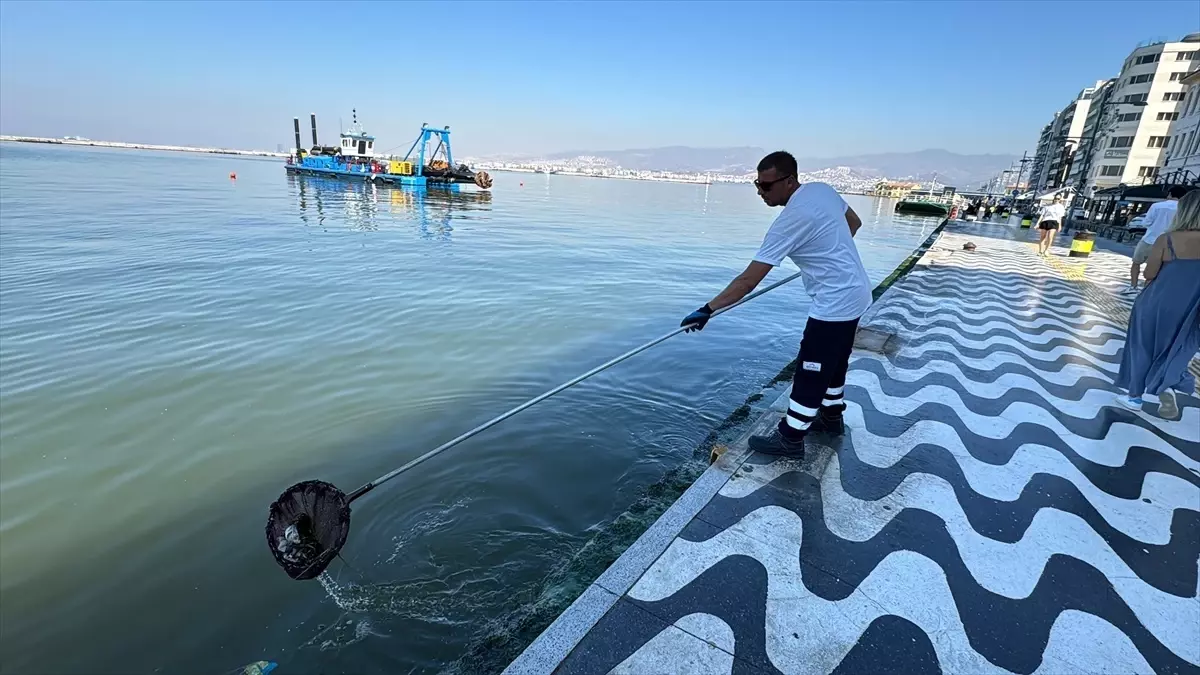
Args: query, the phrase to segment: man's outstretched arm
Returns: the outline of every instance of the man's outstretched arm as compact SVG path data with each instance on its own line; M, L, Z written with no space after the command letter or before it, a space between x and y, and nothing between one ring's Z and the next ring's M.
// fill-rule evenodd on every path
M762 262L754 261L720 293L703 307L689 315L681 322L681 326L689 326L689 331L702 329L713 312L734 304L753 291L771 270L772 266Z
M720 293L707 304L710 308L715 311L736 303L755 289L760 282L765 278L773 267L763 262L754 261Z
M854 236L862 224L861 220L851 207L847 206L847 209L845 215L847 221L853 238Z

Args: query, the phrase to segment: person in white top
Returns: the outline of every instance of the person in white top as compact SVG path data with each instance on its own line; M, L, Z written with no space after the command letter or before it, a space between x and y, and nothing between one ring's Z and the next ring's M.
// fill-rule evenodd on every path
M872 303L871 284L852 237L862 225L859 217L832 187L824 183L798 183L796 158L780 150L764 157L758 165L757 192L767 205L784 207L768 230L754 260L721 293L680 322L689 332L702 329L713 312L736 303L753 290L770 271L788 257L799 267L811 302L797 360L789 407L775 431L766 436L753 436L748 440L751 450L776 455L803 457L805 435L810 432L843 433L843 393L848 366L859 319Z
M1136 293L1142 265L1146 263L1150 252L1156 239L1164 233L1174 218L1179 200L1188 190L1182 186L1172 186L1168 191L1166 200L1152 204L1147 211L1145 220L1146 232L1136 246L1133 255L1130 276L1131 284L1126 293Z
M1038 249L1039 255L1046 256L1055 236L1065 217L1066 209L1060 195L1056 195L1051 203L1043 208L1038 220L1038 227L1040 234Z

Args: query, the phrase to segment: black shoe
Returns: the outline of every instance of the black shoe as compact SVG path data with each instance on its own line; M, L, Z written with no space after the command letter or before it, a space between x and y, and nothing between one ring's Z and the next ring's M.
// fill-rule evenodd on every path
M800 459L804 457L804 440L792 441L784 438L777 428L765 436L754 435L749 437L748 446L751 451L763 454Z
M835 413L828 413L823 408L807 430L811 433L824 433L834 435L843 435L845 430L843 416L840 409Z

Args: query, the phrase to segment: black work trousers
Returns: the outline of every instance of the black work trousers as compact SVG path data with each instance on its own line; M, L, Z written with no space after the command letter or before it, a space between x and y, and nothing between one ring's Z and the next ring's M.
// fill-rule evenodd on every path
M787 440L801 440L819 413L834 417L840 416L845 407L843 399L847 371L859 320L833 322L809 318L804 331L795 370L788 411L779 423L779 431Z

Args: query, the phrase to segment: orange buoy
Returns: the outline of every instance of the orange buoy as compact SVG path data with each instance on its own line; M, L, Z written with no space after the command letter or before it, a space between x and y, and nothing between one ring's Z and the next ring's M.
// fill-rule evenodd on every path
M236 180L237 176L235 172L231 172L228 177L232 180Z

